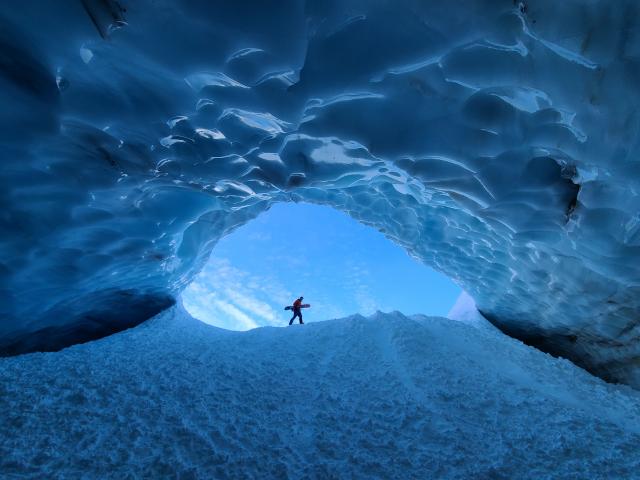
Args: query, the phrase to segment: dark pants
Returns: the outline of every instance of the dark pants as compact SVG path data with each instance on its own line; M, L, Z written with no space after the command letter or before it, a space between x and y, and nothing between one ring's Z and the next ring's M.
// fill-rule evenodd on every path
M293 322L296 317L300 318L299 319L299 323L302 324L304 323L302 317L301 310L299 309L293 309L293 313L294 312L293 316L290 320L289 325L292 325Z

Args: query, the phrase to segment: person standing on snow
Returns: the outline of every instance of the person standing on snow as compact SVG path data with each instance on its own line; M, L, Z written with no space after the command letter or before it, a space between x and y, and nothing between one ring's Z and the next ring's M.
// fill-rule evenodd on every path
M289 325L292 325L293 322L296 317L300 318L299 319L299 324L304 324L301 313L302 303L303 298L302 296L293 302L292 308L293 312L293 316L290 320Z

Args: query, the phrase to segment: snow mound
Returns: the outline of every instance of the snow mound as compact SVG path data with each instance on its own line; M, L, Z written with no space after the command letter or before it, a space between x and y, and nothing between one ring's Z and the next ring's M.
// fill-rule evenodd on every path
M437 478L441 479L640 478L637 446L640 439L640 393L627 387L607 384L564 360L556 359L508 337L498 331L440 318L381 313L284 328L265 327L246 332L231 332L199 323L177 305L143 325L95 342L75 346L57 353L30 354L0 360L0 470L2 478L320 478Z

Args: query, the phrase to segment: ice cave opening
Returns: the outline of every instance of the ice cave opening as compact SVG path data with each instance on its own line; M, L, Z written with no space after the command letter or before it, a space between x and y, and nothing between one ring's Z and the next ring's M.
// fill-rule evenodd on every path
M203 267L217 241L276 202L303 201L331 206L377 229L424 262L452 278L473 297L486 317L513 337L535 340L540 348L561 354L607 379L640 386L640 273L639 116L637 107L640 39L633 19L640 18L639 3L626 0L611 8L610 2L490 2L474 0L443 8L440 2L291 1L287 2L183 2L140 0L120 9L114 0L57 3L17 2L0 17L0 89L4 106L0 112L2 262L0 266L0 353L6 355L57 348L125 328L122 318L138 324L168 307Z
M303 311L305 323L343 317L357 313L367 316L379 311L400 311L408 315L419 314L446 316L462 290L451 279L427 266L373 228L356 221L348 215L328 206L289 202L275 204L256 218L239 227L218 241L209 260L181 294L182 304L192 316L212 325L232 330L247 330L261 326L285 326L292 314L282 309L303 293L312 308Z

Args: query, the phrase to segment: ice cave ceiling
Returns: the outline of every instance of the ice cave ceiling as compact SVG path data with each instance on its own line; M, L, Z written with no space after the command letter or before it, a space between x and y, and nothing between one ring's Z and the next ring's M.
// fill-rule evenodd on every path
M381 230L415 256L453 278L474 297L481 311L505 331L555 353L560 353L608 379L640 385L640 147L638 106L640 79L640 2L583 0L465 0L454 2L406 0L220 0L64 0L6 1L0 13L0 151L2 156L0 294L0 350L4 355L60 347L136 324L166 307L201 268L219 238L276 202L304 200L333 206Z

